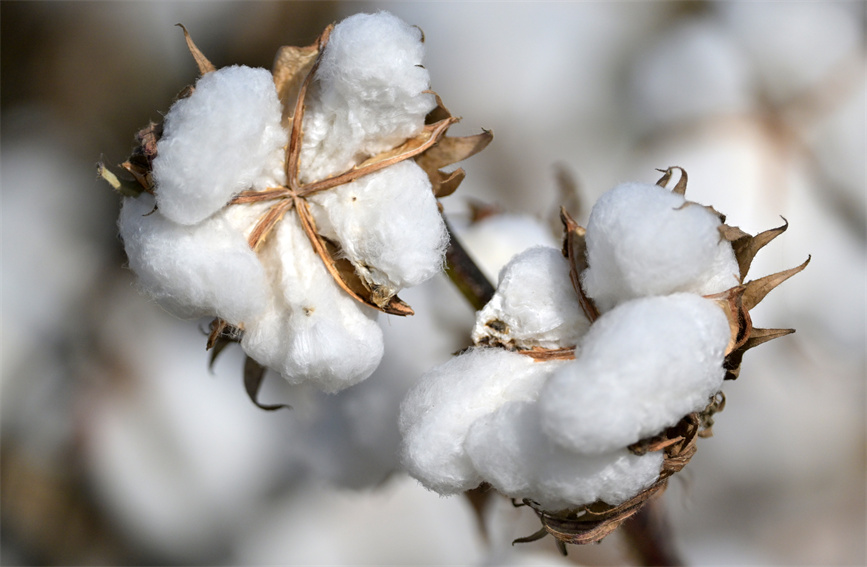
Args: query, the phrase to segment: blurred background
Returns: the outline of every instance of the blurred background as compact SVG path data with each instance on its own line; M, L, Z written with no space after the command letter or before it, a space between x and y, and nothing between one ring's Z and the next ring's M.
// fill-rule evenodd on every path
M632 561L619 534L560 558L551 539L513 547L510 541L538 529L533 514L496 498L482 512L488 538L482 537L473 509L464 498L440 498L396 470L398 402L421 373L467 344L473 313L443 277L402 295L420 314L407 320L383 319L387 358L371 379L334 397L268 379L261 399L291 403L295 409L268 413L255 408L242 389L240 351L228 349L209 372L202 322L176 321L137 293L115 228L120 198L95 176L95 162L121 163L131 151L136 130L167 111L175 94L198 75L176 23L183 23L212 63L269 67L280 44L309 45L327 24L357 12L387 9L423 29L433 87L462 122L451 130L454 135L493 129L496 139L486 151L463 165L469 174L458 193L443 203L471 250L491 275L520 247L557 239L555 213L560 202L584 203L574 216L584 222L595 198L621 180L656 181L658 168L679 165L689 172L688 197L726 213L729 223L754 233L789 221L789 231L758 255L752 278L798 265L812 254L811 266L770 295L752 314L758 327L796 327L797 333L748 353L739 380L726 384L727 406L686 471L673 480L664 498L679 549L689 564L786 564L861 565L865 564L865 273L867 269L867 44L867 4L860 2L305 3L301 2L0 2L2 270L0 421L0 560L4 565L57 564L580 564L615 565ZM492 204L510 221L481 228L468 225L472 203ZM556 174L566 171L577 181L573 194L561 195Z

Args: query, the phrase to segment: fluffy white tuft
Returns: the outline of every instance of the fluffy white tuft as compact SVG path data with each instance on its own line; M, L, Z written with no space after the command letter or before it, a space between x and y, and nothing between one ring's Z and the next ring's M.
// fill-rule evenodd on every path
M637 297L668 294L683 291L701 294L718 293L738 284L739 269L730 243L722 239L718 229L721 223L717 216L703 207L686 203L685 198L655 185L639 183L624 183L605 193L592 208L586 234L588 267L582 275L582 286L603 313L620 303Z
M537 364L529 357L497 348L474 348L427 372L409 393L401 405L400 428L403 438L402 461L407 470L426 487L441 494L452 494L476 487L482 480L465 452L464 441L471 426L475 420L494 411L506 402L535 400L539 389L556 364Z
M427 174L413 161L404 161L360 179L313 196L310 200L319 231L325 236L341 243L341 253L352 262L360 276L373 285L382 288L388 297L403 288L418 285L441 271L448 239L448 234L436 203Z
M553 511L584 505L600 500L612 505L618 505L654 482L660 473L663 457L661 451L638 457L624 448L597 455L578 454L552 442L541 430L539 404L532 402L509 402L496 411L475 421L471 427L466 442L466 452L482 477L504 495L518 499L528 498L537 502L546 510Z
M554 349L574 346L591 325L583 313L570 279L568 262L558 249L539 246L527 250L516 256L501 271L498 287L493 298L477 315L472 337L476 344L495 344L512 345L522 348L540 347Z
M596 320L583 340L580 358L559 370L546 385L539 397L543 430L558 443L574 451L589 453L602 453L623 447L655 434L676 423L684 416L705 407L710 397L720 389L725 372L722 366L725 349L731 336L728 321L722 310L712 301L693 294L682 293L668 296L637 299L620 305Z
M383 354L383 339L381 330L375 321L375 311L360 305L340 289L325 269L320 258L316 257L296 215L286 217L260 252L269 271L272 293L269 307L258 317L247 323L242 343L244 350L258 362L278 371L291 383L312 382L325 392L336 392L367 378L376 368Z
M425 116L436 106L434 94L424 92L430 88L429 72L421 65L424 52L420 30L385 12L373 14L358 14L341 21L333 30L323 54L307 99L308 105L304 117L302 151L300 157L300 177L303 182L311 182L346 170L370 156L390 149L423 130Z
M198 223L222 208L235 193L245 190L284 183L283 150L289 136L281 125L281 109L272 76L267 70L233 65L208 73L199 79L192 94L174 104L165 117L163 134L157 145L158 154L153 163L153 174L156 186L157 203L162 214L171 220L186 225Z
M129 198L124 200L119 220L119 227L131 268L136 273L140 287L169 311L179 317L190 318L206 315L215 315L237 325L255 316L265 308L267 283L264 269L241 231L237 230L223 214L217 215L198 225L186 226L172 222L154 210L155 202L152 196L145 194L136 199Z

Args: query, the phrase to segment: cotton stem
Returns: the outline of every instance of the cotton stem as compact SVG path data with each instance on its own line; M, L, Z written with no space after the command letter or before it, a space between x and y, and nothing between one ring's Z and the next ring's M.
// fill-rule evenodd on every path
M492 298L496 290L475 262L465 250L446 219L444 218L450 241L446 254L446 272L449 278L476 311L481 310Z
M634 516L622 525L623 534L629 544L630 550L642 566L676 566L685 565L674 545L671 527L660 496L652 497Z

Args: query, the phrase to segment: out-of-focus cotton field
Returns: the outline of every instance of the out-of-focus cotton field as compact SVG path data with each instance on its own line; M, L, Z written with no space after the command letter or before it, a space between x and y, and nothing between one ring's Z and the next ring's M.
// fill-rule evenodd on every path
M489 149L462 164L468 179L442 205L470 251L492 279L512 255L532 245L560 245L559 205L566 199L581 224L598 196L621 181L655 182L660 168L677 165L689 171L688 198L714 207L752 234L789 221L789 230L759 254L749 274L756 277L796 266L812 255L810 267L775 291L752 314L756 326L796 328L798 332L748 353L738 380L724 384L728 404L689 466L672 481L664 498L677 546L688 564L797 564L852 565L865 563L865 311L867 307L867 4L832 2L325 3L7 2L0 4L2 75L2 273L0 489L3 564L347 564L615 565L633 561L618 532L596 546L572 547L562 559L550 538L512 547L511 541L539 529L533 512L494 497L481 513L485 536L468 499L430 493L399 469L398 404L421 375L469 344L474 312L443 275L401 294L417 313L410 318L379 317L386 341L383 363L370 379L333 396L269 376L260 399L294 408L268 413L253 406L243 389L241 350L230 346L209 372L205 340L207 323L175 320L137 291L116 232L120 197L96 177L95 162L119 163L128 157L136 130L166 113L175 95L199 75L175 23L183 23L212 63L269 67L279 45L309 45L327 24L357 12L385 9L422 28L432 86L462 122L452 129L457 136L492 129L496 136ZM577 195L561 195L556 176L566 170L577 180ZM471 225L471 208L482 204L503 213Z

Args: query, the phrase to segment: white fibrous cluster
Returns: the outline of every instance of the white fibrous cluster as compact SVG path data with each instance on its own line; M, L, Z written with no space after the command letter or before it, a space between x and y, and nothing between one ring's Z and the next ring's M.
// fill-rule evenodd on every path
M310 105L304 115L304 137L301 154L300 178L302 182L311 182L348 169L370 156L392 148L419 132L424 125L424 117L437 106L435 95L431 93L429 73L421 64L424 52L421 30L386 12L373 14L358 14L346 19L332 31L327 48L320 61L313 85L307 99Z
M574 345L587 330L589 322L586 318L573 316L581 309L570 280L568 262L557 249L540 246L528 250L517 256L502 269L496 293L489 303L477 314L477 320L472 332L472 338L475 344L499 344L521 348L535 348L556 349L565 344Z
M661 433L691 413L703 410L721 387L725 374L723 362L732 335L727 315L713 300L703 297L739 285L738 266L730 243L721 239L719 218L712 212L658 186L626 182L603 195L592 210L585 237L587 265L583 272L584 291L602 313L591 324L570 278L570 264L558 249L538 247L519 254L502 270L495 297L478 313L472 339L479 345L425 374L403 402L401 420L403 464L423 485L442 494L454 494L486 482L510 498L531 500L548 511L567 510L600 501L616 507L657 481L665 458L661 451L633 452L630 446ZM574 359L538 355L574 348Z
M280 189L287 183L286 158L290 134L281 123L283 111L272 74L268 70L234 66L204 73L189 96L177 101L168 112L152 166L153 194L125 200L119 222L128 257L141 287L172 313L182 317L214 316L244 331L241 346L257 362L280 372L293 383L311 380L325 391L334 392L368 377L380 362L384 345L375 310L353 299L339 287L316 252L295 211L289 208L256 247L250 236L275 201L233 203L238 193ZM298 175L302 183L340 174L422 132L426 114L436 106L427 71L420 66L423 50L420 31L385 12L352 16L335 26L321 54L305 100ZM336 257L347 258L375 297L389 299L401 289L421 283L441 270L448 236L426 173L411 158L306 198L319 234L337 245Z

